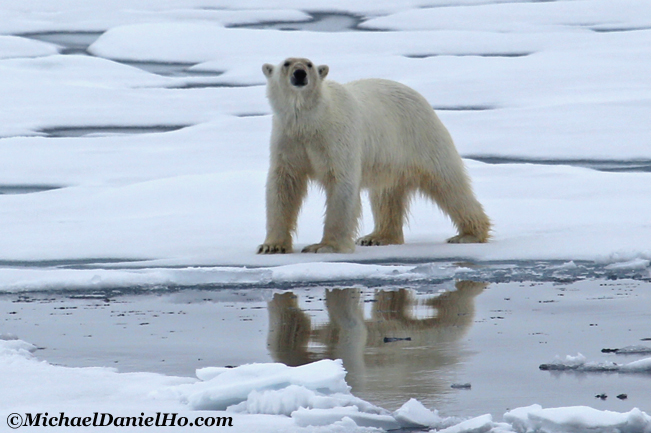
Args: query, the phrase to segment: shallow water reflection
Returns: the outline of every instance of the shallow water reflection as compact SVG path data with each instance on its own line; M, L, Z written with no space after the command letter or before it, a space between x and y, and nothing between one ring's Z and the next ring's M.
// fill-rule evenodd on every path
M325 323L313 324L309 315L299 307L298 298L293 292L277 293L269 303L269 323L268 348L274 360L295 366L325 358L342 359L348 373L347 380L356 395L363 396L367 393L400 395L400 400L425 393L448 392L450 388L449 373L463 362L465 353L459 342L473 323L475 310L474 299L486 289L487 283L468 281L456 282L456 290L417 298L411 290L377 290L372 299L364 299L361 289L351 288L326 290L324 301L329 319ZM365 304L371 304L370 311L366 311Z
M647 353L620 355L611 349L650 344L651 284L647 275L643 279L582 277L577 281L518 281L485 283L465 282L418 282L408 288L381 286L374 280L350 282L345 289L314 284L291 287L254 287L245 284L229 287L141 288L83 288L12 293L0 291L0 335L23 339L39 347L34 356L50 363L73 367L112 366L122 372L143 371L193 377L197 368L277 361L297 365L324 358L342 358L349 373L347 379L357 397L394 411L412 397L448 416L474 416L491 412L497 421L507 409L539 403L544 407L583 405L626 413L635 407L647 411L651 404L651 374L592 373L556 374L540 370L540 365L581 352L589 362L630 363L650 357ZM101 267L106 258L85 261L5 262L4 267ZM499 268L485 267L495 273L492 280L504 280ZM470 388L452 388L452 384L471 384ZM553 267L540 275L554 275ZM625 401L616 397L626 393Z

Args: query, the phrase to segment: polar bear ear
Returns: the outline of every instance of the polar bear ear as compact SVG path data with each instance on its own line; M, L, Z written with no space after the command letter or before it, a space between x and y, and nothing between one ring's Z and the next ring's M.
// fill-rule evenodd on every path
M318 70L319 77L322 79L325 79L328 74L329 70L329 67L326 65L320 65L317 70Z
M270 64L265 64L262 66L262 70L264 74L267 78L270 78L272 76L274 68L274 66Z

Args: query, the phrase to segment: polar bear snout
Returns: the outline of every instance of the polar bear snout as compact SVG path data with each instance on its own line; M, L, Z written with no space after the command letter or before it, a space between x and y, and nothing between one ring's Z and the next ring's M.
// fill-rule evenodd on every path
M306 69L298 68L293 71L293 72L291 76L291 84L297 87L302 87L307 85L308 83L308 77Z

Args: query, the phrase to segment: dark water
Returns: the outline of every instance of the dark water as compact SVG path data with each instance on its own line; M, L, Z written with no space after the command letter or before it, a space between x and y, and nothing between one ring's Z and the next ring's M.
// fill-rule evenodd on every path
M356 395L388 409L397 408L412 397L446 415L473 416L491 412L498 420L507 409L538 403L546 407L587 405L600 409L627 411L634 407L651 412L651 374L568 373L541 371L538 365L580 352L592 361L630 362L646 356L602 353L601 349L651 343L651 282L632 279L581 279L568 282L513 281L498 283L471 281L447 281L404 288L368 287L362 283L280 289L266 288L186 288L182 290L120 290L8 294L0 295L0 334L15 336L39 346L36 356L49 362L69 366L110 366L122 371L150 371L192 377L196 368L273 361L296 365L325 358L342 358L348 371L347 380ZM615 397L626 393L626 400Z
M487 156L465 155L466 158L490 164L527 164L550 165L567 165L588 168L600 171L611 172L651 172L651 160L640 159L630 160L604 160L582 159L545 159L525 158L492 156Z
M70 137L95 136L100 136L134 134L161 133L179 130L190 125L160 125L146 126L83 126L55 127L42 129L40 132L45 134L49 137Z
M355 14L330 12L309 12L310 18L304 21L267 21L258 23L246 24L240 24L229 26L235 28L264 29L272 29L288 31L305 31L328 32L365 31L378 31L375 29L371 29L360 27L360 24L364 21L363 17Z
M64 187L59 185L32 184L18 184L4 185L0 184L0 195L9 194L25 194L41 192L53 190L58 189Z
M408 58L421 59L432 57L436 57L444 55L448 56L461 57L471 57L475 56L480 57L499 57L510 58L525 57L534 53L530 52L485 52L483 53L479 52L477 53L449 54L450 53L442 54L438 53L424 54L409 54L404 56Z

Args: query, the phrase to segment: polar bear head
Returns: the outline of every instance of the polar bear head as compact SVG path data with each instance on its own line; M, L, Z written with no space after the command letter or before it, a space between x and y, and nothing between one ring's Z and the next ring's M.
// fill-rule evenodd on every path
M330 68L326 65L315 66L308 58L289 58L278 65L264 64L262 70L267 79L267 95L275 112L281 112L291 107L295 109L307 108L318 101L321 91L321 83L326 77Z

